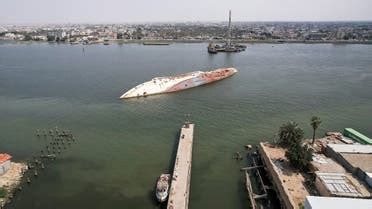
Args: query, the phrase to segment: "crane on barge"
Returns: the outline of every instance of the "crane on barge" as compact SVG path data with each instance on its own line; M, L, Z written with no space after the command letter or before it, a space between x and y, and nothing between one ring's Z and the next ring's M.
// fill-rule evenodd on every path
M215 44L211 42L209 44L207 48L209 53L214 54L215 54L218 52L240 52L245 50L246 48L246 46L245 45L237 44L232 44L231 41L231 30L232 32L231 25L231 10L229 10L229 15L228 30L226 36L226 41L224 45Z

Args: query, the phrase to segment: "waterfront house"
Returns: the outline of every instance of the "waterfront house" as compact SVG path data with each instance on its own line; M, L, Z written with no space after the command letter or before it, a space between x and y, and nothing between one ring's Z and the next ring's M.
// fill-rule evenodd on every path
M371 208L372 200L367 199L349 198L329 197L309 196L307 196L305 201L304 208L307 209L327 209L331 208L340 209L348 209L352 208L361 209L369 209Z
M351 173L358 177L360 180L364 181L368 184L371 189L372 187L372 145L350 144L328 144L325 149L325 154L339 162L343 167Z
M11 161L10 161L12 157L8 154L4 153L5 154L0 154L0 175L3 175L4 174L10 169Z

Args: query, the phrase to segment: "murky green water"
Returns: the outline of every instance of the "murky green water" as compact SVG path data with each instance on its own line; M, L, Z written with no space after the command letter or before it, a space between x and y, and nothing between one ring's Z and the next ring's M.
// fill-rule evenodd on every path
M84 54L81 46L42 44L16 44L0 43L0 152L10 152L16 160L27 160L40 151L43 142L33 136L36 129L59 127L72 129L79 140L57 160L46 167L32 183L16 196L11 208L25 209L142 208L158 208L154 201L152 192L157 176L170 168L177 140L177 135L186 113L190 113L192 121L196 123L193 158L190 203L190 209L213 208L247 208L248 202L239 168L244 166L244 162L237 163L232 158L234 151L243 150L243 145L256 143L261 140L272 140L279 126L290 119L300 123L306 131L306 136L311 137L311 130L308 121L312 115L319 115L323 121L318 133L320 135L329 130L341 130L345 127L352 127L372 137L372 45L290 44L273 45L269 44L248 45L247 51L241 53L208 55L205 44L175 44L168 46L114 45L107 46L97 45L85 46ZM224 66L234 66L240 71L237 75L223 81L177 93L123 101L116 99L126 90L153 77L217 68Z

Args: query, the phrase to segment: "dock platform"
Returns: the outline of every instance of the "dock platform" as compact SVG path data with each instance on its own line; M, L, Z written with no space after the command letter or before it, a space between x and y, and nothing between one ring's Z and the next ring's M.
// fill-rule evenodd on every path
M192 154L193 137L194 129L194 124L186 123L181 129L178 147L177 153L175 161L174 168L171 185L168 202L167 209L188 209L189 196L190 182L191 176Z

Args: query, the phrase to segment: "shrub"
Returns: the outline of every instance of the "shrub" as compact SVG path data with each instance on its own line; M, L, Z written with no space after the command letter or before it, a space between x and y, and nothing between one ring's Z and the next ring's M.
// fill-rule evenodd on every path
M0 198L4 198L5 197L7 193L5 189L2 187L0 187Z
M301 143L295 143L291 145L286 152L285 155L291 164L296 168L302 171L305 171L308 167L309 164L312 160L312 156L313 152L311 148L307 145L302 146Z

